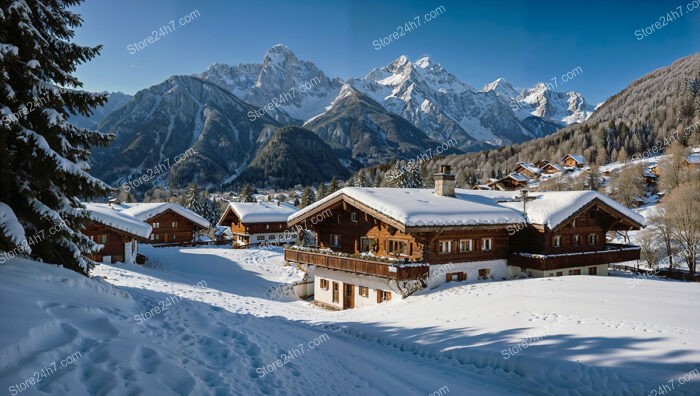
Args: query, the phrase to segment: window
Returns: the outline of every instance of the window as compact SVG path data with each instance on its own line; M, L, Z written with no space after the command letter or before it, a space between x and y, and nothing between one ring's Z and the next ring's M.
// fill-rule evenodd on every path
M581 271L580 269L576 269L574 270L569 270L568 273L570 275L581 275Z
M391 300L391 292L379 290L377 288L377 302L380 303L382 302Z
M588 237L588 244L592 246L597 244L597 234L589 234Z
M360 252L369 252L374 251L376 246L377 246L376 240L375 238L365 237L361 237L360 240Z
M338 234L331 234L330 237L330 245L334 247L340 247L341 245L341 236Z
M328 290L329 288L329 281L326 279L320 279L320 288L324 290Z
M333 282L332 297L332 301L335 303L339 303L339 286L338 282Z
M155 240L160 240L160 234L155 234Z
M461 281L466 280L467 274L463 272L453 272L455 273L450 273L446 274L446 282L457 281Z
M359 295L363 297L368 297L369 293L369 288L367 287L359 286Z
M408 245L407 241L399 240L388 240L389 253L399 255L408 255Z
M102 234L101 236L100 234L100 242L101 244L105 244L107 241L107 236L106 234Z
M556 271L556 276L558 277L563 276L563 271L558 271L557 273Z
M597 267L589 267L588 270L588 274L591 275L597 275Z
M472 252L473 250L473 244L471 239L465 239L459 241L459 251L462 252Z
M339 213L337 216L337 223L340 224L341 224L341 216Z
M491 276L491 270L488 268L483 268L478 270L478 275L479 279L489 279Z
M172 234L171 236L171 240L174 241L176 240L176 234Z
M149 237L150 240L154 240L154 236L152 233Z
M176 221L172 221L171 224L171 228L177 228L178 226L178 222Z
M492 249L492 245L493 243L492 238L484 238L486 239L482 239L482 251L489 251Z
M576 220L574 219L571 224L571 228L575 228L576 226Z
M268 239L271 240L275 240L276 236L273 234L271 235L269 235Z
M160 227L160 223L159 222L155 222L153 223L152 224L152 228L155 229Z
M358 217L356 212L352 212L351 215L351 221L354 222L358 222Z
M439 253L443 254L447 254L452 252L452 241L439 241Z
M270 230L268 229L270 229L270 225L268 224L266 224L266 229Z
M552 243L553 247L561 247L561 236L559 235L555 235L554 237L553 235Z
M257 237L256 235L256 240L260 241L264 241L265 240L265 236L263 235L258 235Z
M580 235L573 235L572 241L572 245L575 246L580 246Z

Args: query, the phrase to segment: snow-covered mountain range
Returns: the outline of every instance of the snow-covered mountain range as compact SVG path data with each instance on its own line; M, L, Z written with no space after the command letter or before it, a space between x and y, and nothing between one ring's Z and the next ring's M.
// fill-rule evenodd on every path
M288 125L303 126L315 133L334 150L338 157L350 170L396 159L408 159L447 142L455 142L452 152L474 151L527 140L549 134L571 123L584 121L594 110L577 92L555 92L543 84L527 89L517 90L504 79L499 79L481 89L477 89L459 79L438 63L427 57L412 62L404 55L384 67L372 69L365 77L344 80L329 77L311 61L301 60L286 46L276 45L268 50L260 63L232 65L214 64L197 76L174 76L163 83L140 91L129 101L105 116L96 128L117 134L117 141L95 158L94 170L110 184L122 178L127 169L115 169L112 162L117 155L127 157L119 167L134 165L139 169L164 161L163 153L183 152L197 145L205 154L187 160L183 174L197 176L203 184L231 183L243 171L272 133L270 129ZM241 130L250 134L245 144L236 144L236 149L224 148L230 143L242 141ZM159 143L158 150L138 145L145 140ZM214 128L217 133L204 133Z

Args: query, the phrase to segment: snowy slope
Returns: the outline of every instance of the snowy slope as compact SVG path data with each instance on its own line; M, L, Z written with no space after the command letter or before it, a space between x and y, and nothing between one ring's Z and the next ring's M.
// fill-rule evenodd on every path
M553 395L648 394L659 385L699 367L700 351L696 345L700 328L695 312L700 295L698 285L647 279L631 288L629 278L586 276L470 284L455 284L374 307L338 312L324 310L274 290L301 278L299 270L284 266L280 251L201 248L142 248L151 261L149 269L134 265L99 265L94 272L105 279L90 280L60 268L17 259L0 266L0 300L13 302L0 307L4 320L0 332L0 390L21 383L43 367L79 351L82 357L22 394L172 394L299 395L317 388L330 395L386 395L429 394L446 385L451 394L497 395L512 394ZM261 376L263 368L302 343L305 349L289 362ZM674 395L691 395L700 392L698 381L679 386L677 379ZM513 349L537 333L544 335L526 348ZM146 314L170 298L167 309L150 317Z

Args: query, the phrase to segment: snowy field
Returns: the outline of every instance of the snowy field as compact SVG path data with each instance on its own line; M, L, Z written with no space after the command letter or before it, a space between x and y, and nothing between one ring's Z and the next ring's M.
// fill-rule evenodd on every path
M201 395L296 395L313 394L342 395L660 395L665 384L673 395L700 395L700 285L627 276L593 277L585 276L453 284L374 307L332 313L278 291L287 284L301 279L302 273L284 263L280 250L234 250L226 248L142 248L150 260L148 268L135 265L101 265L92 272L97 278L90 280L62 268L16 259L0 266L0 310L3 320L0 330L0 391L15 395L114 395L133 394L156 395L186 394Z

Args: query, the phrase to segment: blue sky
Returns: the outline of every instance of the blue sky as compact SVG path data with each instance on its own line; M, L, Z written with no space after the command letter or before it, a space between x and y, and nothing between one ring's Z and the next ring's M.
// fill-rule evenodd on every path
M700 49L700 8L688 12L687 5L694 0L623 2L598 1L580 2L533 1L347 1L343 0L309 1L272 0L243 2L237 1L122 0L118 2L88 0L76 9L83 16L84 26L78 29L75 41L85 45L104 44L100 58L79 67L78 74L87 89L134 92L161 82L171 75L200 73L211 63L235 64L261 61L266 49L278 43L286 44L302 59L311 60L331 77L363 76L374 67L384 66L403 54L414 60L428 55L465 82L479 88L499 77L504 77L519 88L556 78L560 90L578 90L592 103L599 102L621 90L636 78ZM194 11L200 15L131 55L127 45L146 39L155 30ZM376 51L373 41L388 36L418 16L422 25ZM664 20L666 24L647 36L634 32ZM583 71L573 80L563 83L560 76L578 67ZM424 15L442 6L445 11L431 21L425 21ZM683 16L666 15L679 6L683 9Z

